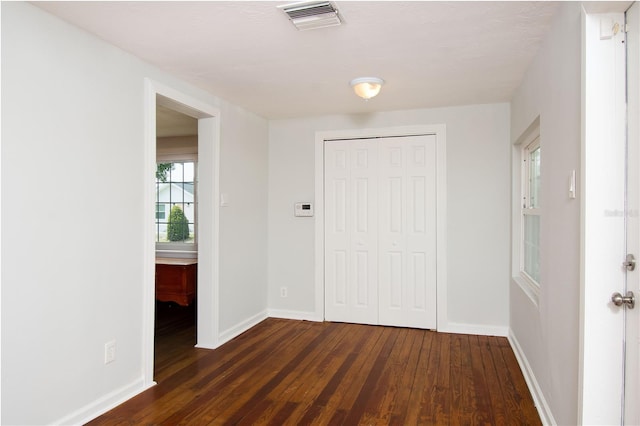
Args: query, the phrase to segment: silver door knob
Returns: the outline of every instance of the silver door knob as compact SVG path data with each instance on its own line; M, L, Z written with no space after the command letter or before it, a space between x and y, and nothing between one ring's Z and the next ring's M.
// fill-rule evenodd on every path
M614 304L614 305L619 306L626 305L629 309L633 309L635 305L635 299L634 295L632 291L628 291L626 296L622 296L619 292L616 292L612 295L611 300Z

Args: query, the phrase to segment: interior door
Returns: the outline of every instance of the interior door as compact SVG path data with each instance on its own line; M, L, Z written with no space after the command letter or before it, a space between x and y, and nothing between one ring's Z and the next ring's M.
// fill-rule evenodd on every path
M640 115L640 6L635 2L626 13L626 20L629 28L626 37L627 59L627 105L628 111L627 130L627 253L633 254L636 258L640 256L640 221L639 217L640 205ZM626 309L625 328L626 351L625 370L625 385L624 424L640 425L640 306L635 306L634 309ZM626 292L631 291L636 299L640 296L640 277L639 266L631 271L627 271L627 279Z
M436 329L436 137L432 135L349 140L325 141L325 318L330 321L336 321Z
M378 324L377 217L377 183L378 179L377 152L377 141L372 139L329 141L325 142L325 318L330 321L339 321L370 324Z
M379 139L379 146L379 302L379 324L386 325L436 329L436 136L430 135Z
M626 187L626 142L627 138L626 65L624 22L624 13L586 14L584 18L583 134L581 182L582 234L581 252L582 260L581 328L580 403L579 421L583 424L620 424L623 420L624 362L625 352L625 308L616 306L611 299L613 293L625 294L626 269L622 265L626 255L626 229L625 210L627 206Z

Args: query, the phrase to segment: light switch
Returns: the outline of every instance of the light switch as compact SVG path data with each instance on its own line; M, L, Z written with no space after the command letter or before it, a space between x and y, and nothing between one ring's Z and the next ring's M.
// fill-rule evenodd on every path
M223 207L228 206L229 204L229 195L226 193L221 193L220 198L220 206Z
M570 171L569 182L569 198L571 199L575 199L576 197L576 174L575 170Z

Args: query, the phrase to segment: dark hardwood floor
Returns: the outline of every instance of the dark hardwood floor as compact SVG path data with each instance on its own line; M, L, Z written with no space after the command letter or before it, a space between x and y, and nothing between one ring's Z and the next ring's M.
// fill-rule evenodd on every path
M320 323L275 319L268 319L216 350L195 349L194 308L159 305L156 335L156 386L93 421L89 425L200 425L217 424L240 425L515 425L537 425L540 420L512 350L505 338L436 333L422 330L335 323Z

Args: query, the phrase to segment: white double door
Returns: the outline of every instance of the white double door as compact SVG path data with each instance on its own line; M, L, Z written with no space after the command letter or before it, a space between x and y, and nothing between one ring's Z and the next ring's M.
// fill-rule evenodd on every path
M432 135L325 141L325 319L335 321L436 329L436 136Z

